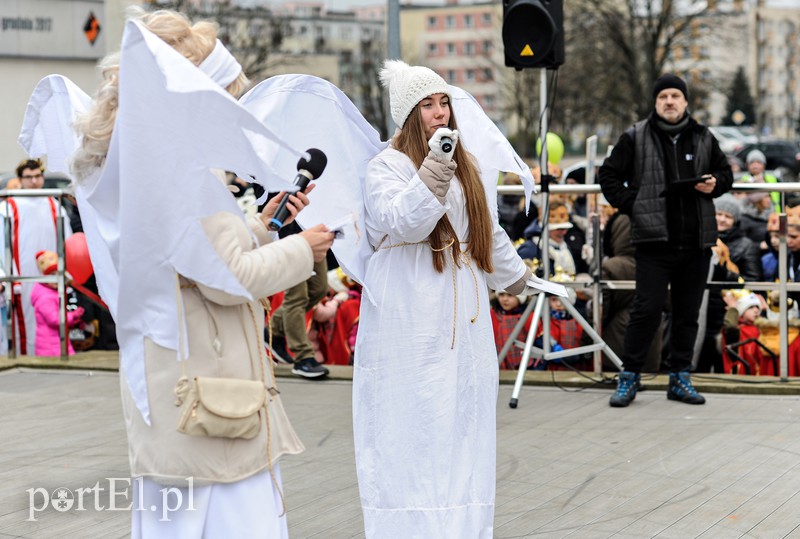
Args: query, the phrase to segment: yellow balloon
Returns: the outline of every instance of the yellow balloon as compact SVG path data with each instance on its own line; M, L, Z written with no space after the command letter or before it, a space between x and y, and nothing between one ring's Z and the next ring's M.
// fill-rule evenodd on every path
M547 159L550 164L558 164L563 157L565 148L562 139L557 134L550 132L546 133L547 155ZM539 139L536 146L537 154L541 156L541 139Z

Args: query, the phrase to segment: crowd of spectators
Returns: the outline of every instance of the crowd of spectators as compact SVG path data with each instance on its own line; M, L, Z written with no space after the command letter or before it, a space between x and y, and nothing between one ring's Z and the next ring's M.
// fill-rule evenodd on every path
M725 347L744 339L767 340L776 326L777 296L750 294L748 309L743 309L742 283L778 280L778 213L782 209L780 192L753 191L729 193L715 200L719 241L714 249L708 279L710 283L701 308L699 333L693 368L701 372L773 374L768 350L751 342L731 354ZM549 194L547 220L540 219L545 195L535 194L527 210L523 194L501 194L498 198L499 222L516 245L519 253L542 277L541 254L543 229L548 231L551 279L589 283L595 270L603 281L634 279L635 261L630 240L630 219L610 206L602 195ZM305 345L295 345L302 358L287 343L281 315L289 290L272 299L277 316L264 326L267 334L272 326L275 359L308 362L321 378L329 372L325 365L352 365L358 325L361 289L338 268L334 257L329 255L327 278L320 281L320 290L304 306L300 331L307 339ZM69 304L70 350L116 349L113 320L99 303L68 287ZM634 292L606 287L602 291L601 325L603 340L620 356ZM497 351L501 350L524 313L527 298L493 290L492 315ZM587 335L556 298L551 298L548 313L552 352L589 343ZM16 319L17 346L26 346L19 353L36 353L35 336L43 315L35 315L29 289L26 295L18 284L4 288L0 314L7 314L9 293L19 292L20 318ZM50 229L54 227L52 212L44 212L43 216L11 219L14 227L44 229L44 233L14 237L21 243L14 255L55 251ZM800 197L787 196L784 210L789 214L787 239L789 279L793 281L800 270ZM765 169L766 158L756 149L747 156L747 169L738 181L770 184L778 180ZM800 295L793 292L790 296L790 374L800 374L800 345L794 342L800 327L797 307ZM669 304L663 314L663 323L651 345L644 370L659 373L665 352L663 344L670 320ZM557 361L529 360L528 369L591 368L588 353ZM19 171L25 179L9 183L8 188L40 188L42 184L27 177L44 175L41 161L24 160ZM586 287L571 287L569 300L588 321L595 308ZM518 369L522 353L521 347L514 344L500 362L500 369ZM586 168L576 167L554 181L567 184L585 184ZM599 216L601 253L595 253L589 217ZM72 205L67 213L67 235L80 228L80 216ZM32 260L15 267L17 274L40 274L35 255ZM241 206L253 205L252 186L243 183ZM504 185L520 185L518 176L506 173L499 181ZM516 340L523 343L530 328L528 318ZM541 346L542 322L538 323L535 343ZM614 369L612 362L603 354L604 369ZM539 166L532 166L535 180L540 178ZM31 317L24 319L25 305L30 305ZM728 281L736 295L720 285ZM30 199L20 199L9 204L27 204ZM561 175L558 166L548 172ZM750 321L757 305L761 308ZM301 377L315 378L302 371ZM48 204L46 197L36 203ZM756 335L750 327L760 327ZM14 265L25 261L15 258Z

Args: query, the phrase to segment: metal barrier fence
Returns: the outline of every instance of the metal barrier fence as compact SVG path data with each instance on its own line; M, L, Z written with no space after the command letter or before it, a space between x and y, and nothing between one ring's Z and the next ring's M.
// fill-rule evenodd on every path
M59 297L59 318L60 356L63 361L68 359L66 312L65 251L64 224L61 212L64 191L57 189L16 189L12 190L0 190L0 200L6 200L10 198L41 198L52 197L56 199L58 210L55 215L56 235L56 252L58 256L57 270L55 274L47 275L16 275L12 257L14 236L8 204L3 218L5 235L4 240L5 251L3 269L6 276L0 276L0 283L11 283L12 289L7 320L5 321L10 342L8 356L11 360L17 357L16 347L17 343L15 312L18 300L13 292L13 283L33 282L46 283L56 283ZM28 355L34 355L35 351L29 350Z
M707 285L717 288L745 288L755 291L765 291L778 290L780 307L779 324L780 353L779 370L780 381L788 382L788 325L787 304L788 292L800 292L800 283L788 282L787 219L785 212L779 216L779 242L778 256L779 278L777 283L761 281L757 282L747 281L742 285L726 282L709 281ZM590 266L592 282L564 283L574 288L591 288L593 305L601 305L600 309L593 309L593 327L602 335L601 319L602 305L602 288L621 289L634 289L635 281L609 281L600 279L600 263ZM779 192L781 196L781 209L785 208L785 193L800 193L800 182L762 183L737 183L733 183L733 191ZM579 184L550 184L549 189L552 194L587 194L596 196L602 193L598 184L583 185ZM598 217L594 216L589 222L594 231L593 237L594 243L593 248L595 253L601 253L601 237ZM498 185L498 195L514 194L525 195L522 185ZM594 352L594 371L599 374L602 368L600 351Z

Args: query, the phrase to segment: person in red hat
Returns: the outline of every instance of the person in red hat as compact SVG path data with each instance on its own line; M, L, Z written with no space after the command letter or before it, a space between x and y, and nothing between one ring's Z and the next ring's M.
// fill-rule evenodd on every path
M61 345L59 327L59 315L60 297L55 283L34 283L31 292L30 300L35 312L36 322L36 339L35 352L37 356L61 356ZM51 275L57 272L58 257L56 253L51 251L39 251L36 255L36 263L42 275ZM67 327L75 327L82 324L83 307L78 307L74 310L67 311ZM72 356L75 352L71 343L67 338L68 354Z

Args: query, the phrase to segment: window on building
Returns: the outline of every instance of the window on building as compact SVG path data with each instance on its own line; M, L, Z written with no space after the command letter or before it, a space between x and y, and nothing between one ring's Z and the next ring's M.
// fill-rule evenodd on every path
M445 27L448 28L453 28L455 25L455 19L452 15L448 15L445 19Z
M457 82L456 78L456 74L455 70L448 70L447 73L447 81L452 84L456 83Z
M475 54L475 44L472 42L466 42L464 51L466 55L470 55L470 56Z
M483 80L484 81L488 82L493 80L493 73L491 68L483 68L482 72L482 76Z
M433 28L436 27L436 18L435 16L431 16L429 17L428 18L428 23L427 23L429 28Z
M428 48L428 54L430 55L434 55L434 56L438 54L438 44L436 43L429 43Z
M487 40L483 41L483 52L487 54L491 52L492 48L492 43L490 40Z
M491 25L492 19L492 14L487 12L482 14L482 21L485 26L487 26Z
M473 69L467 69L466 72L466 81L469 82L474 82L475 80L475 70Z
M494 109L495 107L495 97L492 95L484 95L482 101L483 108L488 109Z
M467 28L472 28L474 24L473 17L472 15L468 14L464 16L464 26Z
M449 55L455 55L456 51L456 47L454 43L447 43L446 48L448 56Z

